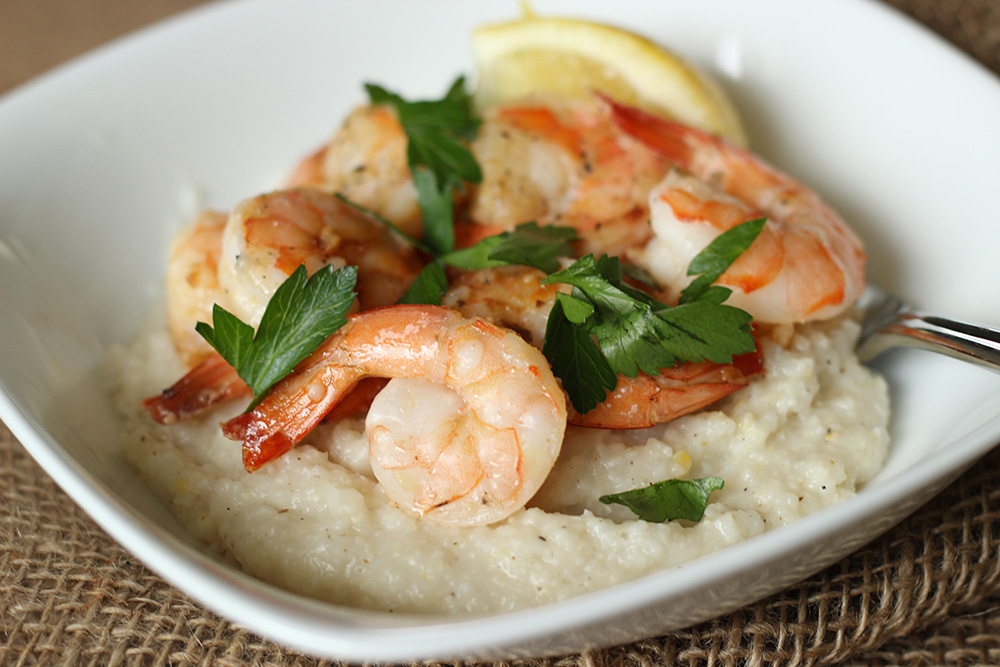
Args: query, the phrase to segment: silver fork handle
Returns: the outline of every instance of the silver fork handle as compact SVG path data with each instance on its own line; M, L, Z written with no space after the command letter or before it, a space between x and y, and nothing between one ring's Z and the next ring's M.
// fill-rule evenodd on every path
M859 357L866 362L890 347L901 346L915 347L940 353L1000 372L1000 330L934 316L906 312L898 314L895 320L872 334L858 349Z

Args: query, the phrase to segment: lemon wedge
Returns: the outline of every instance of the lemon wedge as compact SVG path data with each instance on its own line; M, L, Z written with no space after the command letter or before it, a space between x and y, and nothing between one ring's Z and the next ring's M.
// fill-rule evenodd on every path
M733 104L715 81L669 50L641 36L616 27L575 19L528 16L524 19L480 27L473 32L473 50L477 68L476 101L480 108L544 91L581 97L593 90L601 91L620 101L730 139L742 145L746 145L746 134Z

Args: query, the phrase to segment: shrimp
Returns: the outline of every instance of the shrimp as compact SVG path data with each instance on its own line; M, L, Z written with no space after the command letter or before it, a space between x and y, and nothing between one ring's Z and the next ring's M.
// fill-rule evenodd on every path
M451 281L447 292L443 295L441 305L458 311L467 317L479 317L514 331L536 348L542 348L549 313L555 301L557 292L569 286L559 285L544 285L540 282L545 275L541 270L525 266L514 265L469 271L458 274Z
M257 326L273 292L299 265L305 264L310 274L328 264L358 266L357 302L354 309L380 307L397 301L422 268L417 253L386 228L364 216L329 193L309 188L297 188L257 196L238 204L220 231L218 219L213 218L211 226L184 235L185 244L193 246L185 253L173 253L168 273L168 293L178 294L167 303L186 317L170 317L193 330L196 321L210 321L211 303L219 302L251 325ZM143 404L157 422L168 423L201 413L215 403L248 394L249 390L233 370L210 347L200 363L174 385ZM170 280L181 278L196 249L204 260L202 290L196 293L189 287L190 279L185 279L179 292ZM185 340L192 335L178 324ZM217 267L214 282L211 267ZM186 315L191 310L198 318Z
M597 98L573 100L551 96L536 96L485 110L479 132L470 147L484 174L481 184L456 193L456 208L466 220L485 226L495 234L527 221L575 227L582 238L581 251L617 254L645 242L651 234L648 223L648 192L669 169L669 161L620 130L610 119L608 104ZM421 214L407 159L407 139L394 110L384 105L361 106L351 113L328 145L307 158L294 170L292 185L312 185L335 191L389 219L413 236L420 237L422 230Z
M611 120L608 105L597 98L578 100L538 96L488 109L472 149L483 171L483 178L470 200L468 214L474 222L507 230L525 221L574 227L582 239L581 252L620 254L645 242L651 235L648 222L648 192L668 172L669 161L619 129Z
M313 186L341 193L350 200L375 212L391 221L411 236L418 237L422 236L422 219L415 187L412 182L407 155L407 138L394 109L384 105L360 106L349 115L328 144L303 160L296 168L289 180L289 186Z
M581 414L568 406L568 423L582 426L619 429L647 427L674 419L706 406L747 385L752 377L764 371L759 347L754 352L735 356L731 364L718 364L710 362L685 363L661 370L658 375L652 376L641 372L635 377L618 374L616 388L594 410ZM471 271L456 277L442 301L443 306L452 307L467 316L482 317L517 332L536 348L542 348L548 316L559 290L568 287L559 285L546 286L541 284L544 272L520 265Z
M219 285L218 268L222 237L226 223L226 216L220 213L208 211L203 213L190 225L179 232L172 240L168 259L166 283L168 328L176 351L187 367L193 367L213 354L214 350L195 330L196 322L210 320L214 303L220 303L225 306L224 295Z
M143 401L143 406L155 421L162 424L172 424L203 412L212 406L225 401L248 395L251 390L225 359L213 350L211 354L195 366L170 387L160 393Z
M369 409L366 424L372 467L388 498L407 514L450 526L480 525L499 521L525 505L547 476L559 452L566 423L565 397L542 354L513 333L477 318L468 318L443 307L399 305L357 313L283 381L252 411L222 424L226 436L244 442L243 463L249 472L279 456L299 442L362 377L393 377Z
M703 408L748 385L751 379L765 370L759 345L754 352L734 356L732 364L719 364L707 361L683 363L669 368L661 369L658 375L648 375L640 371L635 378L619 374L616 388L592 410L583 415L571 409L569 417L570 423L581 426L610 429L626 429L645 428L669 421Z
M314 188L292 188L247 199L236 207L230 217L225 230L219 267L219 282L238 316L256 326L275 290L300 265L305 264L310 275L326 265L358 267L357 291L360 307L369 308L395 303L422 268L417 252L387 228L363 215L331 194Z
M684 274L689 261L716 236L741 222L765 215L768 220L761 234L717 282L734 290L727 302L752 314L758 322L781 324L831 318L847 309L863 291L865 255L861 242L847 224L810 189L768 165L749 152L725 140L608 100L615 122L626 131L673 160L688 173L672 172L650 193L651 220L656 239L648 247L650 271L671 288L680 291L691 280Z

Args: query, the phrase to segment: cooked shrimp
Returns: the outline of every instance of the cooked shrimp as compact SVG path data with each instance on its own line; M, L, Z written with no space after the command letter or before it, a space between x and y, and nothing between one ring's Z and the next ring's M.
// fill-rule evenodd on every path
M652 376L641 372L634 378L619 374L616 388L592 410L582 415L570 409L569 422L577 425L597 428L618 429L644 428L669 421L703 408L748 385L751 378L764 371L763 360L759 347L753 352L734 356L732 364L718 364L710 362L691 362L660 370L658 375Z
M197 321L210 321L213 305L218 302L225 307L224 295L219 285L218 268L222 237L226 222L226 215L214 212L204 212L190 225L177 233L172 241L169 253L166 280L168 326L175 349L186 366L193 367L214 353L214 349L194 330Z
M254 410L223 424L225 435L244 442L244 466L251 471L290 450L362 377L394 377L369 409L366 425L373 469L388 497L406 513L446 525L479 525L501 520L525 504L543 482L558 455L566 423L565 399L543 356L514 333L441 307L401 305L357 313L268 395Z
M727 302L748 312L759 322L787 323L830 318L848 308L863 291L865 255L860 240L841 218L811 190L768 165L749 152L722 139L609 101L615 121L625 130L678 163L687 173L670 173L650 195L651 218L656 240L650 244L650 271L678 292L690 279L684 274L691 259L720 233L746 220L766 215L768 221L759 237L717 282L734 289Z
M361 307L368 308L394 303L400 298L422 267L415 250L387 228L361 214L329 193L313 188L295 188L261 195L244 201L235 208L226 226L219 269L219 281L233 307L233 312L249 323L256 325L275 290L299 266L304 263L310 275L323 266L358 266L357 292Z
M367 218L329 194L309 187L271 193L252 198L237 206L220 231L217 219L182 236L187 252L173 254L168 272L168 290L188 297L173 297L168 302L181 313L180 303L194 303L199 307L170 318L187 340L197 335L193 329L197 321L211 321L211 304L216 301L256 327L273 292L300 264L305 264L310 274L328 264L358 266L357 290L359 307L370 308L396 303L422 268L415 251L382 225ZM207 350L200 358L207 368L194 367L191 372L161 394L147 400L143 405L158 422L167 423L195 415L221 401L247 394L249 390L232 369L205 343ZM194 272L199 291L195 291L182 269ZM201 272L187 267L196 265L194 258L205 262ZM180 291L171 283L183 279Z
M158 394L143 401L143 406L154 420L162 424L172 424L178 421L201 413L218 403L248 395L251 390L224 358L213 350L211 354L195 366L170 387Z
M352 201L374 211L392 222L412 236L419 237L422 233L422 219L415 188L410 174L407 156L407 138L395 112L391 107L379 105L357 107L347 118L327 146L306 158L295 170L290 179L290 186L310 185L341 193Z
M509 229L524 221L575 227L582 238L581 252L619 254L646 241L651 234L648 223L648 193L670 168L667 160L620 130L611 122L608 105L599 99L573 100L542 96L488 109L472 149L483 171L483 182L475 189L468 212L474 222Z
M525 266L506 266L463 272L452 278L447 292L443 295L441 305L458 311L467 317L479 317L514 331L536 348L541 349L544 339L548 316L560 288L569 288L562 285L543 285L541 281L545 273L537 269Z
M211 347L193 330L197 321L211 321L213 304L220 304L255 326L275 289L303 262L311 273L327 264L344 265L351 264L359 266L358 292L361 304L367 308L395 303L422 268L414 250L383 226L358 213L329 194L306 188L274 192L245 200L228 216L215 212L204 212L193 224L179 232L172 241L166 279L168 323L176 349L188 366L193 366L212 353Z
M539 96L487 109L471 149L483 172L483 182L473 189L467 215L473 221L501 232L527 221L576 227L583 240L581 251L618 254L649 239L648 192L666 173L670 162L617 128L609 119L608 105L599 99L575 100L546 96ZM312 185L343 193L347 198L382 215L418 238L423 230L420 211L407 160L407 139L394 110L383 105L364 106L353 111L328 145L305 159L292 176L292 185ZM461 209L465 204L464 194L456 195Z
M709 362L687 363L664 369L654 377L641 372L634 378L619 374L616 388L592 411L582 415L568 406L570 423L583 426L606 428L643 428L668 421L706 406L747 385L752 377L763 371L762 357L759 351L735 356L732 364L717 364ZM442 305L454 308L468 317L482 317L517 332L535 347L542 348L548 316L554 303L557 290L566 286L543 286L541 280L545 274L537 269L520 266L510 266L468 272L456 277L442 301Z

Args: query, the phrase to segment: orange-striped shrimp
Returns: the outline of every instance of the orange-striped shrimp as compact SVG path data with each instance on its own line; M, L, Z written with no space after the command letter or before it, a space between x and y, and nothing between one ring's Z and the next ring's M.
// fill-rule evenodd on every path
M254 197L240 203L231 214L224 233L221 259L219 263L219 282L238 316L256 327L270 298L279 285L299 266L304 263L310 275L326 265L358 267L357 289L359 305L366 309L396 302L422 268L416 250L386 227L362 214L330 193L314 188L292 188Z
M735 356L732 364L718 364L709 362L685 363L661 370L655 377L641 372L635 377L618 375L616 388L592 411L582 414L567 406L569 423L582 426L619 429L648 427L671 420L707 406L748 384L751 378L764 370L759 348L754 352ZM567 286L541 285L544 273L536 269L522 266L509 266L467 272L455 277L441 304L453 308L469 317L482 317L517 332L538 349L542 347L548 317L558 290Z
M249 199L237 205L220 232L217 219L206 231L182 236L182 241L197 245L197 251L207 260L204 285L212 284L210 267L216 266L214 299L249 324L257 326L269 300L279 285L300 265L305 264L310 274L326 265L358 267L358 305L367 309L395 303L422 268L417 252L382 225L367 218L329 193L310 188L298 188L269 193ZM203 361L175 385L145 402L145 407L158 422L167 423L195 415L218 402L247 394L248 388L213 351L202 356ZM168 293L177 294L168 301L170 308L186 316L178 319L193 331L196 321L210 321L212 297L211 290L170 292L175 266L168 268ZM174 252L171 261L188 263L191 253ZM198 308L185 307L185 300L196 294Z
M581 251L617 254L645 242L651 234L648 223L648 192L669 169L669 161L620 130L610 120L608 105L596 97L580 100L543 95L485 109L477 137L470 146L483 172L482 183L455 195L460 218L487 227L492 235L528 221L575 227L582 238ZM419 208L407 161L407 139L393 109L375 105L361 107L352 112L327 146L304 160L294 173L291 183L314 185L343 193L347 198L386 217L412 235L420 237L422 226Z
M203 213L191 224L178 232L172 240L168 258L166 281L167 300L166 304L168 327L176 351L186 367L193 367L213 354L215 350L194 330L197 321L210 321L213 305L219 303L225 307L224 294L219 284L218 269L222 240L227 218L223 213L208 211Z
M474 189L467 213L474 222L501 229L510 229L526 221L574 227L582 239L580 253L620 254L645 242L649 237L648 191L668 172L669 161L622 131L611 121L608 104L595 97L585 100L538 96L487 109L472 149L483 171L483 181Z
M454 527L497 522L525 505L547 476L559 452L566 423L565 397L541 353L510 331L442 307L399 305L357 313L251 411L223 424L225 435L244 442L244 466L250 471L283 454L301 440L362 377L394 377L369 408L366 424L372 467L388 498L407 514Z
M467 317L480 317L516 332L529 343L538 349L542 348L549 313L555 301L557 292L569 286L559 285L544 285L540 282L546 274L538 269L525 266L516 265L461 272L452 277L447 292L443 295L441 305L457 310Z
M352 201L373 211L392 222L412 236L419 238L422 234L422 219L415 187L412 181L407 156L407 138L394 109L383 104L357 107L338 129L328 144L303 160L295 169L289 180L289 186L313 186L340 193Z
M770 166L751 153L720 138L610 101L614 121L628 132L677 163L687 173L671 172L650 194L651 219L655 237L646 250L651 273L678 293L691 280L685 273L690 260L720 233L746 220L766 216L768 221L759 237L717 282L734 290L727 302L752 314L757 321L776 324L826 319L846 310L863 291L865 255L860 240L847 225L815 192Z

